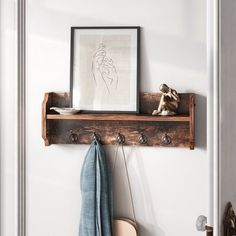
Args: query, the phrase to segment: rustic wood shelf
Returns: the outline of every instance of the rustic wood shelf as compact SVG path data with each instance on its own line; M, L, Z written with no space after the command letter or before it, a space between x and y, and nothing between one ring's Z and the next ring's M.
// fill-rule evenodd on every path
M123 120L130 121L144 121L148 122L150 121L157 122L155 121L167 122L172 121L181 122L186 121L187 123L190 119L189 115L185 115L167 116L160 116L144 115L140 115L120 114L85 114L67 115L53 114L49 114L45 117L48 119L55 120L74 120L101 121L115 121L113 120L120 121L125 121Z
M172 147L189 147L190 149L194 149L194 127L195 105L195 98L194 94L179 94L181 100L178 112L180 114L173 116L151 116L152 110L157 108L160 98L160 94L148 93L140 93L140 114L95 114L81 113L74 115L61 115L49 109L53 106L62 107L69 107L69 93L52 93L46 93L44 99L42 107L42 136L47 146L51 144L68 144L72 143L77 144L87 144L91 143L91 138L94 133L101 137L101 142L104 144L117 144L116 137L119 132L125 137L125 145L167 146Z

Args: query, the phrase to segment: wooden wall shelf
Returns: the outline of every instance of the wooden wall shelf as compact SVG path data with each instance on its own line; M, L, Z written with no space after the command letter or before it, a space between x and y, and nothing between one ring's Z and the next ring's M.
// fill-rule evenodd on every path
M158 107L161 95L152 93L140 93L140 114L92 114L84 113L73 115L62 115L50 110L50 107L69 107L69 93L45 93L44 100L42 106L42 135L46 146L53 144L89 144L94 133L96 133L101 139L101 143L106 144L116 144L117 142L116 137L119 132L125 139L125 145L167 146L170 147L189 147L190 149L194 149L194 127L195 105L195 98L194 94L184 93L186 94L179 94L181 100L177 116L151 116L152 111Z

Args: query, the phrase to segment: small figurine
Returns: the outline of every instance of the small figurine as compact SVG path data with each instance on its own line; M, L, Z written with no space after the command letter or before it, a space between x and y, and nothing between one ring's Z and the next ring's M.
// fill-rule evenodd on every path
M161 84L159 89L162 93L158 109L153 111L152 115L175 115L177 111L178 107L178 104L180 100L178 95L177 91L169 87L165 84Z

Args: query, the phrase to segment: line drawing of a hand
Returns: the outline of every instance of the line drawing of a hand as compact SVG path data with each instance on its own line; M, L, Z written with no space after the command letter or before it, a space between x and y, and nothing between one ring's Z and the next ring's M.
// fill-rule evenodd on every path
M117 88L118 82L118 77L117 70L112 59L107 57L106 46L104 43L101 43L98 48L95 52L93 56L92 65L92 72L94 81L97 85L101 80L105 85L106 89L109 94L111 93L111 89Z

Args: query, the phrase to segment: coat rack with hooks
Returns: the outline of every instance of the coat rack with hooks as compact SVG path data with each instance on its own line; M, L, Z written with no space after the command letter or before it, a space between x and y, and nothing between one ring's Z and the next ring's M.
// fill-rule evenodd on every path
M194 134L195 100L195 95L188 93L179 94L181 99L178 111L178 115L172 116L151 116L152 111L157 108L160 100L160 94L152 93L140 93L140 114L89 114L81 113L74 115L62 115L50 110L50 107L69 107L69 93L59 93L51 92L45 94L42 106L42 136L46 146L53 144L90 144L92 138L97 138L102 144L115 144L118 142L126 145L180 147L188 147L194 150Z

